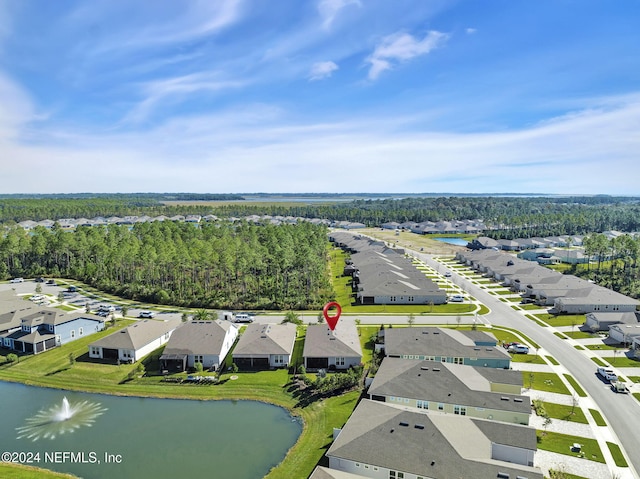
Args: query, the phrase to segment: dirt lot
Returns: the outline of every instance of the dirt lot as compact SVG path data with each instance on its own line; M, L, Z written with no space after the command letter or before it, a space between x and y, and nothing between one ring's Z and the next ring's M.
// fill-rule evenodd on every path
M441 255L455 255L456 252L466 250L465 247L448 244L443 242L434 240L427 235L420 235L409 232L401 232L397 236L393 230L385 230L378 228L369 228L357 231L369 236L383 240L389 243L393 243L400 247L408 248L419 251L422 247L426 253Z

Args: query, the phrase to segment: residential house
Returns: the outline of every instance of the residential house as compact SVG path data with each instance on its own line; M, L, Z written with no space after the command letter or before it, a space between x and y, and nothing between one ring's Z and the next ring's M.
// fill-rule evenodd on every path
M640 323L640 312L634 311L632 312L591 312L586 315L586 320L584 324L586 329L592 331L609 331L610 326L618 324L631 325Z
M584 314L592 312L630 312L635 311L640 302L634 299L606 288L584 281L585 288L570 291L564 297L560 297L555 300L553 308L557 313L568 314Z
M389 328L384 331L384 350L386 356L407 359L433 360L441 362L483 367L501 368L508 369L512 360L504 348L497 346L497 339L492 335L484 332L431 327L413 327L411 328Z
M610 326L609 331L609 336L610 340L619 343L626 345L631 345L636 337L640 337L640 324L615 324Z
M522 375L521 371L508 371L492 368L476 367L426 360L410 360L386 357L382 362L368 391L368 398L401 406L442 412L511 423L528 425L531 408L529 397L521 395Z
M68 313L58 309L39 306L34 304L11 298L7 301L4 295L5 301L0 301L0 346L19 352L36 354L70 342L85 336L104 329L104 318L89 313Z
M500 423L458 415L411 410L363 398L326 453L329 460L329 468L374 479L450 479L454 478L493 479L498 478L543 479L543 472L534 465L537 442L535 429L520 425Z
M291 323L281 324L260 324L254 323L248 325L238 342L233 353L233 361L239 368L276 368L289 366L292 356L297 333L297 326Z
M217 370L223 362L238 336L238 328L232 323L228 321L214 320L216 321L188 321L178 326L169 339L160 358L161 366L163 370L185 371L189 368L194 368L197 363L201 363L204 369Z
M307 327L305 342L303 352L304 366L309 371L321 369L330 370L344 370L360 364L362 360L362 352L359 335L355 324L350 320L339 321L333 331L325 324L312 324Z
M150 319L140 320L129 326L104 337L89 345L89 358L126 362L135 362L168 342L172 334L181 323L181 319L177 318L172 320L160 320Z

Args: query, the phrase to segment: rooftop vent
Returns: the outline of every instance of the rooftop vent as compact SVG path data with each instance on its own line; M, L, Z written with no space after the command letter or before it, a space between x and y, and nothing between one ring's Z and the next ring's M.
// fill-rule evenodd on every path
M440 334L440 332L438 331L434 331L433 334Z
M422 365L420 369L423 370L429 370L429 367L423 366Z
M514 402L518 402L522 403L523 401L523 399L519 398L514 398Z
M499 472L498 471L497 478L502 479L509 479L510 477L511 476L507 473Z
M482 349L478 347L474 347L475 352L476 351L480 351Z
M438 368L435 367L434 366L433 371L438 372L440 371L440 368Z
M424 425L420 424L416 424L415 423L414 428L423 430L425 427Z
M409 423L407 422L401 421L399 424L400 426L407 427L409 426Z
M427 331L422 331L422 334L429 334L429 332Z
M501 399L503 401L509 401L509 397L502 396Z

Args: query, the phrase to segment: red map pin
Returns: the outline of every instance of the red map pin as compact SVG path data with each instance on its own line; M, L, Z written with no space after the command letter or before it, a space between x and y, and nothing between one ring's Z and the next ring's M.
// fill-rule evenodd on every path
M331 331L334 331L341 314L341 306L336 302L328 302L323 308L323 315ZM334 307L336 308L336 313L333 317L329 315L329 309Z

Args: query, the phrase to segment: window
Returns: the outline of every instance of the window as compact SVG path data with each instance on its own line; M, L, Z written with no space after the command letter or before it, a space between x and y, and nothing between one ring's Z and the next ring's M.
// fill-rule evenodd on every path
M282 365L285 363L284 356L282 355L274 355L274 364L278 365Z
M447 357L441 357L441 362L445 363L446 361L447 363Z
M429 402L427 401L419 400L418 399L416 404L418 408L427 409L429 409Z
M343 357L337 357L335 361L337 367L338 366L344 366L345 364L345 358Z
M169 339L170 335L170 333L168 332L164 334L164 339L167 340Z
M461 415L466 415L466 407L464 406L454 405L454 414Z
M389 479L404 479L404 473L391 470L389 472Z
M99 347L91 346L91 355L95 356L99 356L100 354L100 349Z
M81 326L78 331L79 331L79 335L82 336L83 334L83 329Z
M70 332L70 336L71 338L75 338L75 330L71 330Z
M444 404L442 403L438 403L438 409L439 411L443 411L444 409Z
M194 363L203 363L203 355L194 355Z
M457 358L453 358L454 365L455 364L460 364L460 365L464 364L464 358L460 357L455 357Z
M409 296L408 299L409 302L413 302L414 301L414 297L413 296Z
M391 296L390 299L391 302L395 302L396 301L396 297L395 296Z

